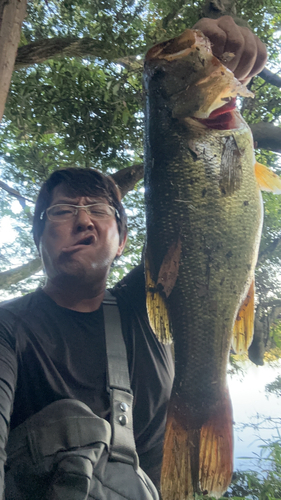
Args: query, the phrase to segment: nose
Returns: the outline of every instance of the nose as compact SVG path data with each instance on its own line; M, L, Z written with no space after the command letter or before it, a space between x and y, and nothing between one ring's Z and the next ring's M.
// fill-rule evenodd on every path
M94 228L94 223L85 209L79 207L77 215L74 218L74 226L76 231L81 232L87 229L90 230Z

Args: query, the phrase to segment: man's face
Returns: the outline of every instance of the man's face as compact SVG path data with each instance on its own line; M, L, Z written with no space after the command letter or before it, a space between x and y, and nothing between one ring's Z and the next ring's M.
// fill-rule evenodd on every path
M66 277L75 277L86 281L87 282L101 278L108 273L111 265L116 256L121 256L124 247L126 239L120 244L117 223L114 215L105 219L95 219L89 216L85 210L80 209L77 215L68 220L59 222L54 222L47 219L42 237L40 243L41 255L47 276L51 281L56 280L60 280ZM52 201L50 206L67 203L73 205L88 205L98 201L109 204L104 198L96 198L80 196L73 198L68 195L66 188L60 185L54 189L53 194Z

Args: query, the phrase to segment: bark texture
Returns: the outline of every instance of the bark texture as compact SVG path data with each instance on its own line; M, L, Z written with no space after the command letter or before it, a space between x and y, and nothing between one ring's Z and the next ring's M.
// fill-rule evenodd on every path
M0 273L0 289L7 289L13 284L15 284L22 280L27 278L42 269L41 259L38 257L29 262L28 263L4 272Z
M77 57L83 57L88 55L105 59L114 57L116 50L114 48L114 53L110 53L103 48L103 44L97 40L87 37L83 38L69 37L64 38L58 37L53 37L55 38L43 39L23 46L19 48L15 63L15 69L18 69L38 63L41 63L47 60L62 56Z
M260 77L266 81L266 82L271 84L279 88L281 88L281 77L276 74L271 72L271 71L266 68L264 68L259 74L259 78Z
M27 0L0 0L0 120L1 120L4 112L5 104L9 88L17 50L20 38L21 26L23 20L25 16L26 10Z
M253 134L254 140L256 147L263 149L270 150L281 154L281 128L273 125L273 124L266 122L260 122L255 124L249 124Z

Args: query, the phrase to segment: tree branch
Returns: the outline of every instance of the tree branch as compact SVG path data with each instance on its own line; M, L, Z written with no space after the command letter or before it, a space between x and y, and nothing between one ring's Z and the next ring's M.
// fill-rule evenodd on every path
M15 284L22 280L27 278L42 269L42 263L40 257L34 259L26 264L17 267L7 271L0 273L0 289L9 289L10 285Z
M260 122L255 124L249 124L253 134L254 140L257 144L258 148L269 150L276 152L281 153L281 128L277 127L270 123L266 122Z
M269 83L279 88L281 88L281 77L274 73L269 70L270 69L265 68L257 75L260 77L268 83Z
M28 202L34 203L33 201L26 198L22 196L19 192L12 188L2 181L0 181L0 188L1 188L7 192L12 196L16 198L17 198L23 209L25 208L25 201L30 201Z
M132 166L122 169L111 175L114 181L118 186L120 190L122 198L131 190L133 189L135 185L139 180L143 178L144 173L144 169L143 164L136 164Z
M89 37L80 38L74 37L53 37L55 38L44 39L19 47L15 63L15 70L30 66L30 65L42 63L47 60L59 57L81 57L90 56L108 60L114 62L127 66L138 68L142 62L136 61L136 56L133 55L125 57L123 51L121 54L118 46L113 46L112 50L104 49L104 43L96 39L93 39Z

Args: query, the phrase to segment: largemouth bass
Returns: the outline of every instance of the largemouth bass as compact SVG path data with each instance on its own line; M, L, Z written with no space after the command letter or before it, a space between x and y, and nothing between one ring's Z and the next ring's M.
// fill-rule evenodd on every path
M231 341L236 351L247 350L253 333L254 304L254 271L257 259L263 219L263 212L260 188L281 192L281 182L277 176L255 161L252 136L249 128L235 107L235 96L240 95L248 96L250 92L235 79L232 73L213 56L208 39L198 30L186 30L181 36L153 47L145 56L144 85L146 97L145 168L145 192L147 225L146 262L146 287L148 316L154 332L162 342L174 341L175 361L175 378L168 413L161 482L162 500L186 500L201 492L218 497L228 488L232 474L232 409L226 381L227 365Z

